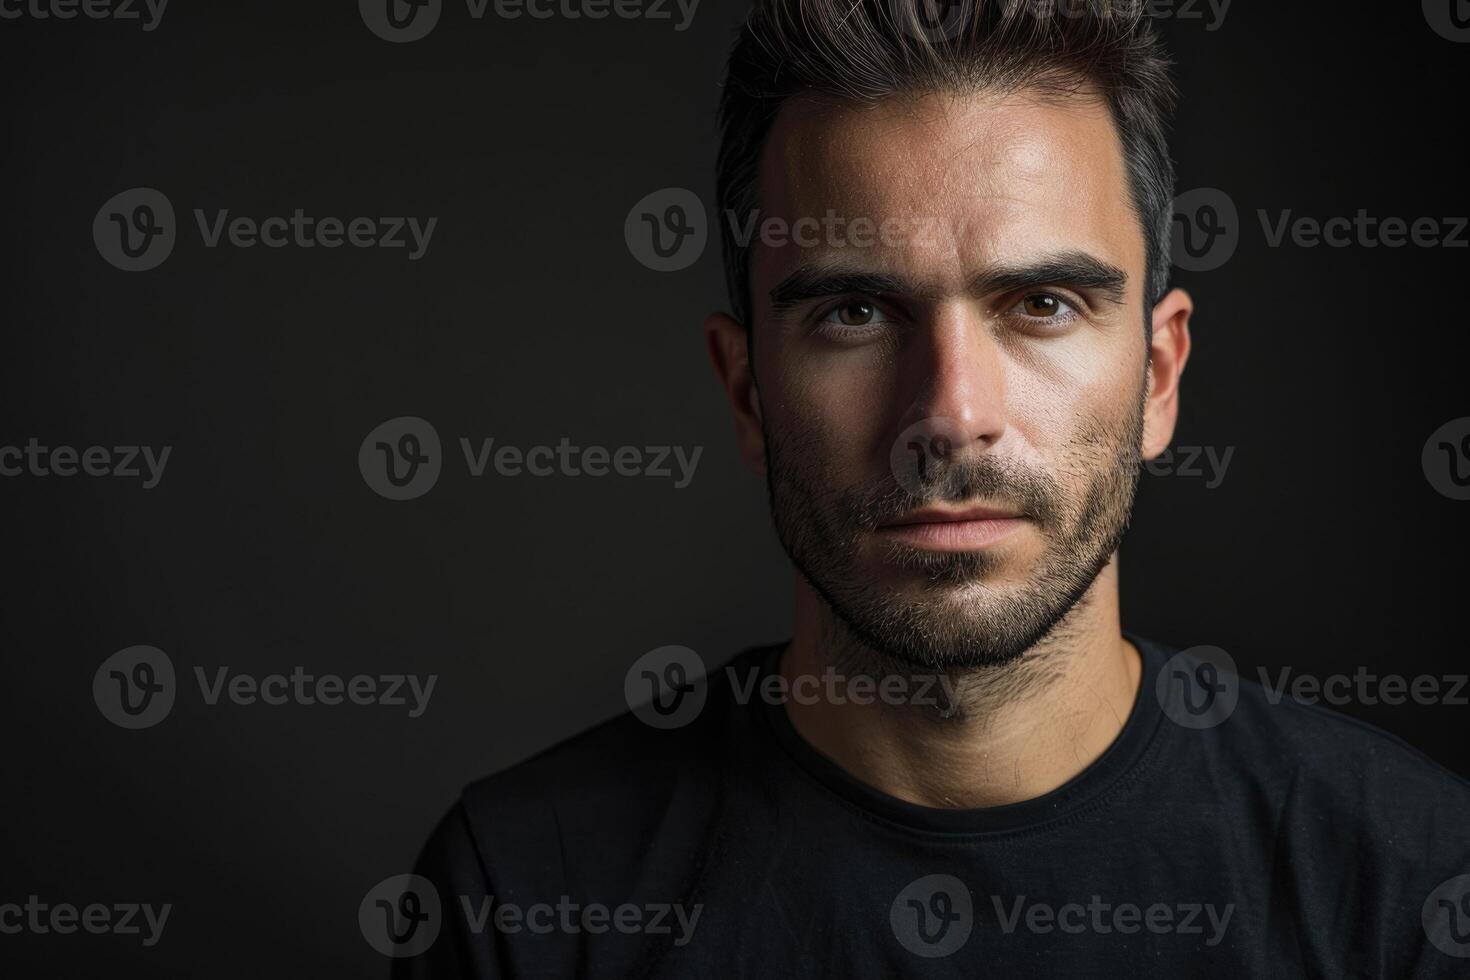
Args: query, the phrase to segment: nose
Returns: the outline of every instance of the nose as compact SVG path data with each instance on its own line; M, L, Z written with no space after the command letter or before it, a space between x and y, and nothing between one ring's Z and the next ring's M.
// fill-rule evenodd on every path
M981 315L969 302L961 301L940 306L924 328L916 331L912 342L901 356L904 389L911 399L900 420L900 431L943 441L955 454L986 452L1000 441L1007 429L1004 353Z

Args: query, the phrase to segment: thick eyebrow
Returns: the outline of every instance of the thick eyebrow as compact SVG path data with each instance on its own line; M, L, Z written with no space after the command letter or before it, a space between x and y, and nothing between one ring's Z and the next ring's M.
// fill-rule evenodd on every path
M1123 270L1084 252L1066 252L1051 255L1023 265L997 267L984 271L971 280L970 291L975 295L1002 293L1046 286L1065 286L1096 291L1115 304L1123 303L1129 276ZM778 315L807 300L846 294L920 296L931 295L933 291L886 273L803 265L770 290L772 312Z
M981 273L972 280L971 289L976 294L1006 293L1049 285L1066 286L1096 291L1115 304L1123 303L1128 281L1128 275L1121 269L1084 252L1065 252L1043 258L1035 262L1020 266L995 268Z
M887 294L914 294L914 290L901 278L881 273L834 269L804 264L770 290L772 312L780 314L807 300L846 294L882 295Z

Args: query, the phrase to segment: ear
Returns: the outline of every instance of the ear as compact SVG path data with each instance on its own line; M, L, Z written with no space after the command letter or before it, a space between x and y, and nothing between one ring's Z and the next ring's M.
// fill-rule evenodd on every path
M1156 458L1168 447L1173 438L1179 410L1179 382L1189 355L1191 346L1189 322L1193 309L1192 299L1183 289L1171 289L1158 303L1152 313L1152 336L1142 451L1143 458L1149 460Z
M747 327L725 314L714 313L704 321L704 333L708 352L717 377L730 403L734 417L738 450L747 467L756 474L764 474L766 467L765 442L758 391L749 359Z

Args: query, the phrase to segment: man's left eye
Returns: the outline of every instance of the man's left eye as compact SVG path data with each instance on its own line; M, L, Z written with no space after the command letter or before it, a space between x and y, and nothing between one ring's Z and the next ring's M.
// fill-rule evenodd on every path
M1076 312L1072 306L1060 298L1048 293L1037 293L1024 296L1011 311L1035 319L1064 318L1068 315Z

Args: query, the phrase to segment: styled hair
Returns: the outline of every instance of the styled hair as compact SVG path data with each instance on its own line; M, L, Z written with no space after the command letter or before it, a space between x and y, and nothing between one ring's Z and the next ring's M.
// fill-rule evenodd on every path
M1176 98L1166 54L1137 0L756 0L730 55L720 109L722 135L716 188L719 213L744 217L757 213L759 163L775 118L786 99L811 94L864 105L903 93L1024 89L1057 99L1087 93L1106 101L1119 137L1129 177L1131 204L1143 227L1146 249L1145 301L1149 308L1166 292L1169 274L1174 173L1164 130ZM738 241L728 219L720 221L727 282L735 317L751 325L749 242Z

